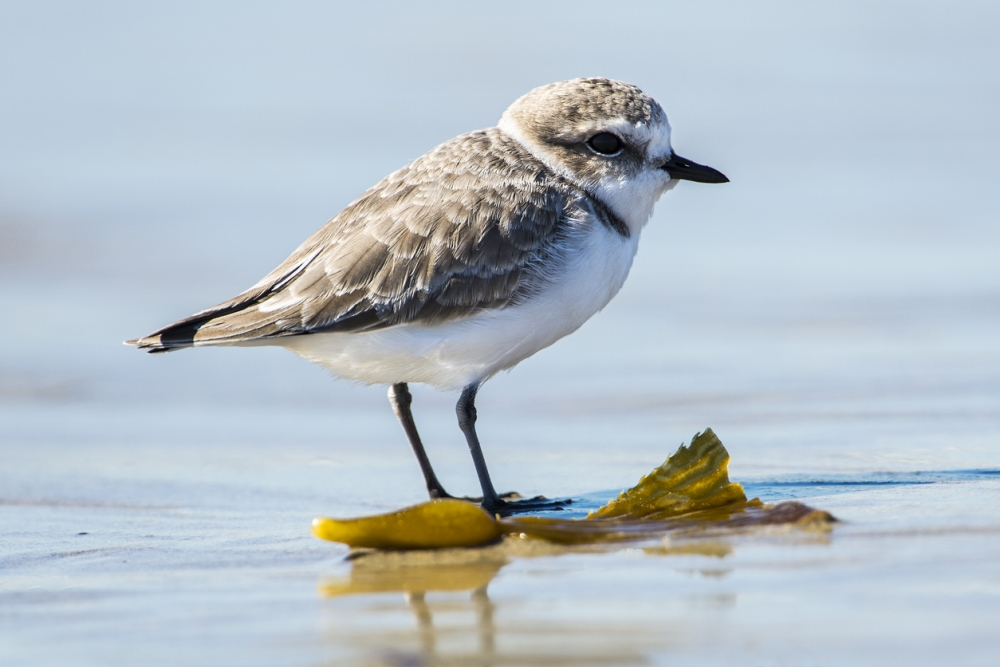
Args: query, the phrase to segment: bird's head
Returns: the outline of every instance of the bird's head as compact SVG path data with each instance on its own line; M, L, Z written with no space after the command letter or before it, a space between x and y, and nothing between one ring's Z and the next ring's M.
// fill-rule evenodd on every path
M550 84L534 89L514 102L504 113L498 125L501 131L515 139L551 169L581 186L606 203L636 232L647 222L657 199L680 180L714 183L729 182L721 172L678 156L670 145L671 128L661 105L634 85L604 78L582 78Z

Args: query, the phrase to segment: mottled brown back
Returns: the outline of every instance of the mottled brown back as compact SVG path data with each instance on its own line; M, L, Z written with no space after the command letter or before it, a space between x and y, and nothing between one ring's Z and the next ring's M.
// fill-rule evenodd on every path
M471 309L500 308L519 302L546 280L540 264L558 260L561 240L567 236L570 219L590 214L621 231L624 227L607 209L578 188L552 173L515 141L493 128L456 137L382 180L318 230L284 262L251 289L226 302L171 325L133 343L154 352L201 344L224 344L305 333L366 330L408 322L433 322L463 316Z

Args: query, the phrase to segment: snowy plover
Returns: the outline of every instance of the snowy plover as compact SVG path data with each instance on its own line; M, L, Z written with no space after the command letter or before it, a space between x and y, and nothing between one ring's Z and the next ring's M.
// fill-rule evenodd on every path
M601 77L548 84L525 94L505 111L496 127L468 133L444 143L376 184L306 240L285 262L241 295L129 343L152 353L203 345L280 345L348 380L389 386L389 398L416 455L432 498L447 496L426 455L412 417L407 383L419 382L462 391L457 405L458 423L468 442L488 509L510 509L493 488L475 429L475 397L482 383L574 331L606 305L621 288L630 270L640 235L659 197L679 180L719 183L729 180L720 172L678 156L670 146L670 127L661 105L633 85Z

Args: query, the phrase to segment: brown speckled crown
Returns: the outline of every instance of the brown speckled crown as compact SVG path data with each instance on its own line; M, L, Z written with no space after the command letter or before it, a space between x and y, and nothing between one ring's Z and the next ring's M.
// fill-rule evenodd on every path
M550 140L580 129L581 125L592 126L596 121L622 118L632 124L656 124L666 122L666 114L658 103L635 86L624 82L603 78L580 78L545 85L534 89L513 103L507 113L512 115L524 129L541 138Z

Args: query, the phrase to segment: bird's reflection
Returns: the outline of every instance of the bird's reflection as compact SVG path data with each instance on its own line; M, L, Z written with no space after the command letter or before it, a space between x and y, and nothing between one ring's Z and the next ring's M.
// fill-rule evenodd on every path
M489 665L494 664L495 648L495 628L493 622L494 606L488 595L486 585L472 591L470 599L475 616L478 639L478 664ZM407 592L405 596L406 603L414 613L418 624L422 656L425 663L434 664L438 659L437 642L431 609L426 600L426 592Z
M323 579L318 592L326 598L360 597L361 607L350 606L354 613L347 617L338 614L338 622L330 628L332 643L342 648L345 642L370 657L369 665L426 667L442 665L461 665L465 667L489 667L512 664L525 665L583 664L597 666L648 664L649 652L664 648L682 635L682 627L657 621L654 628L608 619L596 628L553 612L531 620L520 615L526 601L503 600L502 623L497 623L498 606L489 596L488 587L500 571L511 561L511 554L498 547L479 550L456 550L451 553L412 552L390 554L375 552L353 559L348 576ZM642 549L648 556L702 556L720 560L733 552L731 546L718 540L672 546L668 544ZM686 596L684 604L717 609L736 604L736 596L709 595L705 602ZM398 612L406 609L416 623L416 631L400 628ZM405 606L387 602L380 594L400 593ZM708 568L704 576L718 578L720 570ZM498 633L502 639L498 652ZM719 605L724 596L727 605Z
M424 559L434 559L434 555L421 553L388 555L376 553L353 560L349 578L327 579L319 587L320 594L326 597L402 592L406 603L416 619L421 653L417 656L396 651L383 654L377 664L392 665L441 665L438 643L438 631L434 623L434 609L427 599L428 593L453 593L469 591L471 593L466 604L448 605L448 610L472 611L478 636L478 647L474 654L467 657L475 660L464 664L486 666L494 664L495 645L494 606L487 593L489 583L506 563L507 559L491 559L462 563L420 563Z

